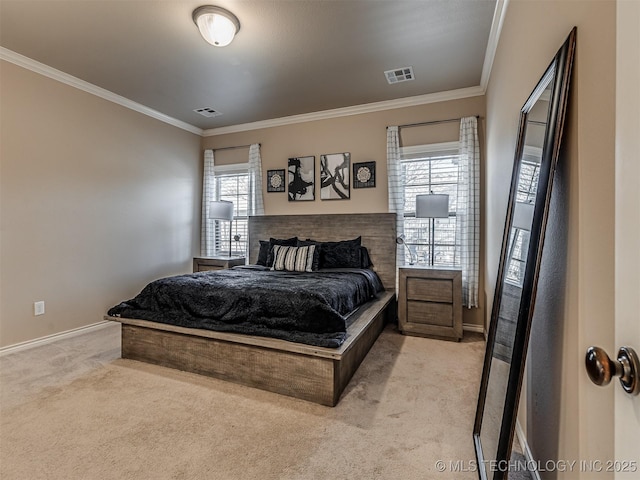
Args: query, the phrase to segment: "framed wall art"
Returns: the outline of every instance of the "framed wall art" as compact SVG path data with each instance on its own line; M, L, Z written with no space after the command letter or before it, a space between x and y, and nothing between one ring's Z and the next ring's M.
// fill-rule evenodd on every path
M288 181L288 197L289 201L311 201L315 200L314 190L315 188L315 156L306 156L304 157L296 157L288 159L288 171L287 175Z
M285 169L278 169L276 170L267 170L267 192L285 192Z
M353 188L374 188L376 185L376 161L371 161L369 162L353 163Z
M325 154L320 156L321 176L321 200L337 200L350 198L350 153L338 153L336 154Z

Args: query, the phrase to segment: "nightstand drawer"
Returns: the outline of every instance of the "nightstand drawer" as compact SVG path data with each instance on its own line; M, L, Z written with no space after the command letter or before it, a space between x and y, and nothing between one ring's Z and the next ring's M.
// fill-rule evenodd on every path
M462 324L462 275L460 270L433 268L407 267L400 267L399 272L398 313L398 325L401 332L408 335L427 336L458 341L462 338L463 331Z
M210 271L223 270L227 268L223 266L218 266L210 265L200 264L197 271Z
M418 300L432 302L453 303L453 285L451 280L447 279L419 278L420 277L408 277L406 282L407 300Z
M440 326L453 327L453 305L444 303L434 303L415 301L407 301L407 313L412 323L424 324Z
M245 264L245 257L193 257L193 272L214 271L226 269Z

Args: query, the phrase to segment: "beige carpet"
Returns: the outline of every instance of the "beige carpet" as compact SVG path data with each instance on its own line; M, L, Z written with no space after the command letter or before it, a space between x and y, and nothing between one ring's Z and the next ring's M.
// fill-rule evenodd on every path
M392 325L385 330L353 378L337 407L330 408L230 383L119 358L119 325L109 325L103 329L65 340L0 357L0 476L3 480L68 479L434 479L477 479L476 472L450 472L449 462L474 460L472 430L485 343L480 335L466 334L462 344L400 335ZM441 474L436 467L436 461L443 460L448 467Z

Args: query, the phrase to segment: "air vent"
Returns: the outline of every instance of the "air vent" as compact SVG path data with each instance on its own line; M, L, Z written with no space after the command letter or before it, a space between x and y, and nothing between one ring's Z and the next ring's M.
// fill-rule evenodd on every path
M204 107L202 108L198 108L193 111L205 117L210 118L222 115L222 113L217 111L210 107Z
M390 70L384 72L387 80L389 84L393 84L407 81L414 80L413 68L410 66L402 68L398 69Z

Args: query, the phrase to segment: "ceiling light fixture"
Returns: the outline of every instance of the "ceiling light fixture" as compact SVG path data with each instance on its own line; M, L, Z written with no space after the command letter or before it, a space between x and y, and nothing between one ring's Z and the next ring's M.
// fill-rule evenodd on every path
M220 7L207 5L199 7L193 11L192 17L200 32L204 39L210 44L218 47L222 47L230 44L236 34L240 29L240 24L238 18L233 14L227 10Z

